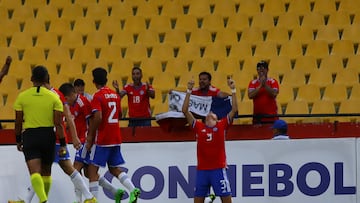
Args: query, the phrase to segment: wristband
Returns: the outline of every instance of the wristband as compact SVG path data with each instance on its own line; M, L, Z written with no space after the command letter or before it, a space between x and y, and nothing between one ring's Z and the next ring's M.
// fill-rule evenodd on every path
M186 92L191 94L192 92L192 90L188 89L187 88Z
M232 94L233 93L236 93L236 89L231 89Z
M22 135L20 134L18 135L16 135L16 141L17 143L21 143L22 141Z
M60 143L61 148L62 147L66 146L66 143L65 138L61 138L59 139Z

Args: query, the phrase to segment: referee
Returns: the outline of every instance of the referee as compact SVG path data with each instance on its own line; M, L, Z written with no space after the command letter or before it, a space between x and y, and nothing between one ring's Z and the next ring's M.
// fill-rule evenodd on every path
M19 94L14 104L14 108L16 113L15 122L15 132L17 145L17 149L24 153L25 159L30 175L31 184L41 203L46 203L48 199L48 195L52 181L51 176L51 168L55 154L55 138L54 126L58 133L60 140L61 147L59 153L60 155L66 153L64 133L64 130L61 124L63 108L63 105L58 96L43 86L44 82L48 80L49 75L47 69L42 66L36 66L32 71L31 81L33 82L33 86Z

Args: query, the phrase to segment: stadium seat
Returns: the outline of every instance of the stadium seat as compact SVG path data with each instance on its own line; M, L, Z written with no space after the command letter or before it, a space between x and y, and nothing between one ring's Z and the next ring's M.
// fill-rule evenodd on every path
M335 109L335 105L332 101L322 100L317 100L319 101L314 101L314 102L311 108L311 114L334 114L336 113ZM334 120L338 120L334 117L329 117L330 115L326 116L318 117L311 117L306 119L306 122L317 123L326 123L333 122Z
M35 41L34 41L32 36L27 34L23 32L16 32L12 34L11 39L10 46L19 49L25 49L33 47L35 45Z
M342 69L344 70L340 71L336 74L336 78L334 83L337 84L341 84L349 86L351 86L355 84L359 84L360 80L359 82L360 75L359 74L359 69L356 70L352 69Z
M351 114L360 113L360 108L359 101L353 100L345 100L340 103L339 112L337 113L342 114ZM359 117L357 116L348 116L346 117L340 117L336 119L340 121L341 122L359 122Z
M318 69L317 62L317 60L315 56L300 56L295 58L294 69L296 70L300 70L304 72L306 73L304 74L311 74Z
M232 44L231 47L230 52L228 56L230 58L241 58L249 56L253 56L252 45L253 47L253 45L245 41L243 41L241 42Z
M207 15L203 17L203 20L201 28L204 29L205 29L211 32L217 32L221 30L225 27L224 21L224 17L220 15L210 14L212 15Z
M149 57L148 52L148 47L145 46L140 44L136 44L128 47L127 48L125 52L124 58L133 60L134 61L140 61Z
M314 40L315 39L313 29L310 27L305 26L301 26L301 27L294 28L291 33L291 38L289 38L293 41L294 40L298 41L302 43L308 43Z
M214 8L214 10L212 14L216 15L220 15L224 17L225 17L238 14L236 8L236 3L233 1L215 1Z
M172 72L177 74L177 76L179 76L186 72L190 71L189 70L188 62L186 60L172 59L167 61L166 68L164 72Z
M197 73L199 73L205 71L214 71L214 64L212 59L208 58L201 58L197 59L192 62L191 69L190 71Z
M180 14L176 19L175 29L181 29L187 32L191 32L197 29L198 29L198 25L197 18L195 16L189 15L184 15L180 16Z
M143 31L147 29L146 26L146 18L142 16L130 16L126 18L125 17L125 22L123 30L129 32L134 33L138 33Z
M165 92L168 93L169 91L170 90L175 88L175 77L173 73L169 72L163 72L163 73L155 75L152 82L153 88L161 92Z
M128 17L133 16L133 11L131 6L125 3L119 3L121 4L112 7L110 18L118 19L123 19Z
M110 41L109 36L108 34L103 32L95 31L96 32L91 32L87 34L85 45L88 47L101 48L110 45Z
M151 58L157 58L163 60L169 60L175 58L173 47L174 46L172 46L168 44L157 44L159 45L154 45L152 49Z
M261 12L260 8L260 4L258 0L240 0L239 3L239 9L238 13L242 13L248 15L252 15L250 16L257 14Z
M290 58L286 56L276 56L271 58L269 62L269 72L272 74L278 75L282 74L283 75L292 70L292 67Z
M172 30L171 18L168 16L160 15L162 16L152 16L150 20L149 29L150 30L156 31L160 33L161 32L167 32L171 30Z
M329 46L327 41L314 40L309 42L305 53L305 56L309 56L324 57L328 56L330 54L329 50Z
M80 4L72 4L69 6L67 6L63 8L61 15L61 19L64 19L72 21L82 17L84 17L84 13L83 8Z
M135 44L134 35L131 33L126 31L120 30L116 31L115 30L112 34L111 43L112 47L113 45L117 46L126 47L131 46Z
M265 41L271 42L275 42L279 44L281 44L285 43L289 41L289 33L288 28L284 27L276 27L269 29L267 33L267 36Z
M108 7L109 6L101 4L93 3L86 3L83 8L85 12L83 13L85 13L84 17L88 19L99 20L103 19L109 16Z
M166 61L158 58L152 57L147 59L142 60L140 66L144 72L150 72L154 73L155 76L159 75L163 73L166 67L165 67L164 63L168 62ZM173 73L175 72L170 72Z
M348 99L347 87L343 84L330 84L332 85L327 85L324 91L323 98L322 96L322 100L327 100L335 102L340 102L344 101Z
M266 0L268 1L264 1L264 5L263 10L262 12L270 14L273 16L278 16L285 13L286 12L285 7L285 3L283 1L273 0Z
M2 0L1 2L1 6L11 9L17 8L22 6L22 2L21 1L7 0Z
M305 85L305 73L301 70L297 70L297 69L290 72L286 73L286 76L285 74L281 83L281 85L285 85L295 87L299 87Z
M52 19L50 22L48 30L48 32L58 33L56 34L61 35L67 32L70 32L71 30L71 25L69 20L63 19Z
M207 15L211 14L210 9L210 7L209 0L196 0L198 1L193 1L186 6L189 6L188 15L192 15L198 17L203 17Z
M33 64L38 64L42 63L45 59L45 53L43 48L37 47L31 47L33 48L28 48L24 51L22 60L27 61Z
M79 47L84 45L84 41L83 36L82 34L77 32L70 31L68 32L64 32L61 38L60 45L68 48L74 48Z
M344 28L341 40L351 40L355 43L360 43L360 35L357 33L360 33L360 24L353 24L355 25L345 26Z
M352 40L335 40L332 47L331 55L334 55L342 57L348 57L357 53L357 48L358 44L354 44Z
M358 6L358 2L353 0L341 0L340 3L338 10L340 11L344 11L348 12L355 13L360 11L360 7Z
M24 25L23 32L27 34L32 36L36 36L39 33L44 32L46 31L45 26L45 21L31 18L31 19L26 20L24 21Z
M179 46L183 44L187 43L187 39L185 31L180 29L175 29L167 31L164 34L164 39L163 43L175 46Z
M298 101L302 101L313 102L317 101L321 99L320 89L319 86L312 84L308 84L300 86L299 87L295 100Z
M256 46L254 54L254 56L262 58L271 58L277 56L278 56L278 50L280 50L281 45L277 45L279 44L275 42L260 42L262 43L257 43Z
M177 84L176 90L181 91L185 91L187 89L187 85L190 80L194 80L197 85L196 81L198 81L198 74L200 73L190 72L184 70L181 75L179 79L178 86Z
M316 85L320 87L325 87L333 83L333 77L331 72L329 71L324 71L317 69L310 74L310 78L309 79L308 84L312 84Z
M102 47L99 54L98 58L100 59L107 60L109 62L113 62L120 59L121 57L121 47L117 45L112 45L110 46Z
M60 63L71 60L71 58L70 49L64 46L60 46L58 47L54 47L50 48L48 53L47 60L50 61L58 63Z
M250 24L249 23L249 16L243 13L236 13L238 14L230 15L229 14L229 18L226 25L226 28L237 31L241 31L246 28L249 28Z
M250 26L251 27L255 27L259 28L263 30L268 30L274 27L274 19L272 15L267 13L260 13L253 15L251 19L252 19Z
M1 33L5 36L10 37L13 33L20 32L20 22L19 22L16 20L14 20L2 19L0 25Z
M281 27L289 29L293 29L299 27L300 25L300 20L298 14L289 12L282 14L278 16L277 24L276 25L277 27Z
M159 38L159 34L155 31L146 30L139 33L138 34L137 42L136 43L142 44L146 46L155 46L160 44Z
M339 29L344 29L346 27L351 25L351 22L350 13L349 13L346 11L336 11L338 12L333 12L329 15L329 19L328 20L327 25L335 26Z
M303 15L303 18L301 22L301 26L306 26L314 29L315 28L319 27L317 26L325 25L325 20L323 15L319 13L315 12L313 12Z
M250 117L238 118L234 119L234 124L252 124L252 116L251 116L253 113L253 102L252 100L248 100L240 101L238 99L238 114L239 116L243 116L247 115Z
M350 100L355 100L360 101L360 84L358 83L359 84L355 84L352 86L351 93L349 99Z
M221 42L225 44L232 45L237 43L238 41L237 35L236 31L235 31L231 29L222 29L216 33L216 37L214 42Z
M260 60L264 60L266 59L262 58L251 56L250 56L241 57L241 63L242 68L241 71L244 72L249 73L253 75L258 75L257 72L257 64ZM251 78L249 81L250 82Z
M213 43L206 45L204 52L203 58L204 57L211 58L215 60L220 60L226 58L228 56L227 53L227 46L225 44L221 43Z
M344 68L343 59L341 56L335 55L330 55L322 59L320 64L319 69L322 71L330 72L334 74L343 70Z
M302 114L306 115L310 113L309 110L308 103L305 101L289 101L286 106L285 115L289 115ZM293 117L289 118L286 118L287 122L292 123L301 123L305 121L306 119L306 117Z
M201 55L200 46L191 44L182 44L179 48L179 49L178 53L177 58L181 60L194 60L201 57Z
M279 103L286 103L290 101L294 101L295 95L294 96L294 91L293 87L289 86L282 85L279 89L279 93L276 98L278 104Z
M280 50L279 55L280 56L286 56L290 58L296 58L302 56L303 56L303 47L302 49L303 44L300 41L296 40L291 40L287 42L285 42L283 43Z
M247 42L254 43L258 43L264 41L263 33L263 30L257 27L248 27L250 28L246 28L239 33L241 33L240 42L246 41Z
M180 15L183 15L184 13L182 5L177 1L165 1L165 2L162 6L161 16L176 17Z
M201 46L206 46L212 43L212 36L210 31L203 29L199 29L191 32L190 35L189 43L194 44Z
M36 18L35 17L35 12L33 8L29 6L20 6L22 7L17 7L13 9L12 17L11 18L12 20L23 21L30 19Z
M113 61L112 65L111 74L121 75L122 76L127 75L125 76L129 75L131 76L132 67L133 68L134 66L134 61L129 59L119 58L118 60L114 61ZM131 78L130 76L130 80Z
M314 5L313 12L317 12L321 14L328 14L334 12L336 12L336 4L335 0L316 0L315 2L314 0Z
M95 48L91 46L81 46L83 47L79 47L75 48L74 53L72 59L73 60L78 61L82 63L86 63L87 61L96 59L96 55Z
M137 8L136 15L141 16L147 17L148 18L152 18L154 16L160 15L159 14L158 10L157 5L145 2L144 3L138 4L136 8Z
M290 13L294 13L300 15L308 14L311 10L310 0L293 0L288 3L290 3L289 5L288 12Z
M328 25L324 25L322 26L318 26L317 31L316 40L323 40L328 42L329 43L333 43L335 41L340 39L340 34L339 29L335 26Z
M346 67L348 69L358 70L358 69L360 62L360 55L353 55L348 57L348 61Z
M6 60L4 59L8 56L11 56L13 58L13 62L16 61L20 60L19 59L18 53L18 49L15 47L0 47L0 60ZM11 68L10 69L11 71Z
M92 19L83 18L79 18L74 21L73 31L76 32L83 34L81 35L86 35L92 32L98 31L96 29L96 24L94 20ZM114 24L113 27L114 29Z
M63 8L69 6L73 5L72 4L72 0L53 0L49 1L48 5L57 7L58 8Z
M100 4L105 5L109 7L113 7L121 5L121 1L115 0L98 0L98 4Z

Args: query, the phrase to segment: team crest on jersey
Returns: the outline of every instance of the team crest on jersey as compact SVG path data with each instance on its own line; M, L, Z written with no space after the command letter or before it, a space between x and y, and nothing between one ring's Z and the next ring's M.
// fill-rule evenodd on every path
M76 111L74 113L75 118L76 117L77 117L79 113Z
M144 93L144 91L142 89L140 92L140 95L143 95Z
M215 127L213 129L214 132L218 131L218 129L219 128Z

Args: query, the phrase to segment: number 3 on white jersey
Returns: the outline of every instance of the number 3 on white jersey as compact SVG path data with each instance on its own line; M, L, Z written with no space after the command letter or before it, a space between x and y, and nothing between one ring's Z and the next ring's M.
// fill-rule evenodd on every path
M119 119L115 118L115 114L117 111L116 102L108 102L108 106L111 110L110 114L108 118L108 123L116 123L119 121L117 120Z

